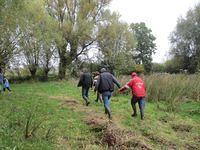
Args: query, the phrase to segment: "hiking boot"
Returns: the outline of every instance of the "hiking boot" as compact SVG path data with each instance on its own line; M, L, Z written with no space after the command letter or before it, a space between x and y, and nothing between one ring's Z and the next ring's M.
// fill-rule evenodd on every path
M90 103L91 102L86 102L86 106L88 106Z
M105 108L105 114L108 114L108 112Z
M138 115L136 113L132 113L131 115L132 117L136 117Z
M109 114L108 116L109 120L112 120L112 116Z
M141 120L144 120L144 115L141 115Z

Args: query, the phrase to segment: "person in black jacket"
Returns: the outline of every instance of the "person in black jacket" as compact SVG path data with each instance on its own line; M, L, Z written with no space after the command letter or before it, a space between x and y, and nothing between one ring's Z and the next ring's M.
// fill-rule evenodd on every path
M93 82L91 74L90 74L86 68L85 69L84 67L83 72L80 77L80 79L77 86L80 87L81 85L82 89L82 96L86 103L86 107L87 106L90 104L88 96L89 88L91 87L92 89Z
M95 91L97 91L102 94L102 98L104 103L105 113L108 114L108 118L110 119L112 118L111 115L110 104L110 100L112 93L114 90L114 84L116 84L120 89L120 85L116 78L104 68L102 68L100 72L101 72L97 81L96 88L95 86Z

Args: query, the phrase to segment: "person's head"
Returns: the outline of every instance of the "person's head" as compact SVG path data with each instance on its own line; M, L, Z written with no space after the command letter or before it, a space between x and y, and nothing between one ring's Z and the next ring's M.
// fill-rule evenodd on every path
M107 70L105 68L101 68L100 73L106 72Z
M6 80L6 76L3 76L4 83Z
M84 73L88 73L88 69L87 68L83 68L82 71Z
M133 72L132 71L131 76L132 78L138 75L136 74L138 73Z
M95 74L95 76L98 76L100 74L99 71L96 71Z

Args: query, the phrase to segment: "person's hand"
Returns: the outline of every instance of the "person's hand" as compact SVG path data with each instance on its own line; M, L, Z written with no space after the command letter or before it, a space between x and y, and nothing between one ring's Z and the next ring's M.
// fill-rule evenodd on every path
M118 88L118 93L122 93L123 92L119 89Z
M119 89L118 90L119 93L123 93L126 89L126 87L124 86Z

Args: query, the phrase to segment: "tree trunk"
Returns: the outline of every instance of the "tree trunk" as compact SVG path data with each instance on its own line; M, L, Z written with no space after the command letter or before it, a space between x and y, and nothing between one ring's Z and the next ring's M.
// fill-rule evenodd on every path
M65 78L67 66L69 66L75 58L77 53L77 49L78 45L76 41L74 42L76 43L70 43L71 48L69 53L67 55L66 52L66 45L63 46L61 52L59 53L60 57L59 68L59 72L58 76L60 80L61 78L61 80Z
M60 80L61 78L61 80L65 78L67 65L67 60L64 56L60 56L59 69L59 71L58 76Z
M48 72L51 70L48 68L44 68L44 76L43 80L46 81L48 80Z
M33 67L35 68L29 68L29 70L31 74L32 79L35 79L36 75L37 68Z

